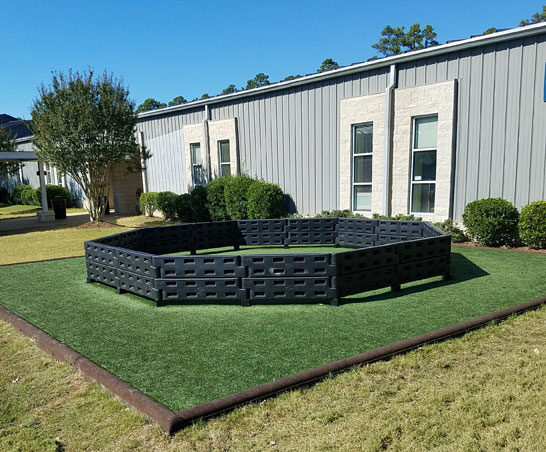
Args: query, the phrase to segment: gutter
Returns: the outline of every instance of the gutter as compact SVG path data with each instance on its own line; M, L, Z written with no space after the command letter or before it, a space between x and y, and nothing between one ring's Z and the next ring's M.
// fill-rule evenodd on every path
M397 73L396 64L391 64L389 75L389 82L385 92L385 128L384 149L383 172L383 185L382 208L383 215L388 216L390 212L391 184L391 167L392 153L393 131L393 95L396 84L396 77Z
M180 105L140 113L137 118L144 119L156 116L215 104L296 87L320 81L331 79L380 68L387 67L393 64L399 64L453 52L460 51L482 46L490 45L511 40L525 38L546 32L546 23L539 23L515 28L491 34L448 43L420 50L412 51L371 61L359 63L326 72L307 75L300 78L288 81L283 81L270 85L225 95L220 95L212 98L195 101Z

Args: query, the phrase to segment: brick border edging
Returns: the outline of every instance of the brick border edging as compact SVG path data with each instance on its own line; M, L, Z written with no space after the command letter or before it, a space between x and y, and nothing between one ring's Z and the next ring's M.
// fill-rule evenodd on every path
M96 381L111 393L124 401L157 423L170 435L183 428L199 420L213 417L232 410L242 405L271 397L286 391L316 383L330 376L356 367L391 358L396 355L405 353L421 346L459 336L495 321L536 309L546 304L546 297L541 297L511 307L401 341L288 376L174 413L82 355L65 345L0 304L0 319L7 321L23 334L35 340L39 348L61 361L66 362L83 373L85 377Z

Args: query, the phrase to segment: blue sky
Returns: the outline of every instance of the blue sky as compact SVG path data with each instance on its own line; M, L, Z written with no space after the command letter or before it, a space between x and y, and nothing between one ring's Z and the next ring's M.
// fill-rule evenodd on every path
M238 88L260 71L268 74L272 82L291 74L308 74L316 71L323 59L331 57L342 65L364 60L375 54L370 46L379 39L381 29L386 25L433 24L440 42L479 34L489 27L511 28L543 7L541 2L523 0L506 2L461 0L457 2L431 1L282 1L261 2L253 1L124 0L92 1L31 0L2 1L0 5L0 33L2 45L0 60L0 112L29 119L31 106L39 85L50 80L52 71L80 70L92 67L99 72L106 69L124 80L137 104L149 96L165 102L180 94L189 100L205 93L216 94L233 82Z

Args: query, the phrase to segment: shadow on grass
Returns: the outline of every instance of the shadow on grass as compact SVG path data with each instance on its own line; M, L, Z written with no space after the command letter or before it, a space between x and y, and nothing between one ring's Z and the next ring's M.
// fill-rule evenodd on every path
M378 294L368 296L361 294L347 298L342 299L342 304L369 302L392 299L411 294L418 293L439 287L451 285L481 277L488 276L489 274L464 256L458 253L451 253L451 260L452 280L438 280L427 282L404 288L397 292L390 291Z

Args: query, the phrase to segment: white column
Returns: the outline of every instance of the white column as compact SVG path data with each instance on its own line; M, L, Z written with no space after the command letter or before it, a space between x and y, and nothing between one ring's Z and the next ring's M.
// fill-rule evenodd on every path
M40 184L42 212L38 214L38 221L43 222L54 221L54 213L48 211L47 198L46 185L44 173L44 168L42 162L38 160L38 168Z

